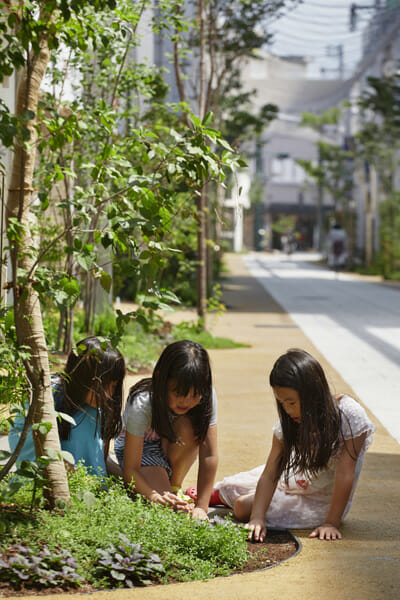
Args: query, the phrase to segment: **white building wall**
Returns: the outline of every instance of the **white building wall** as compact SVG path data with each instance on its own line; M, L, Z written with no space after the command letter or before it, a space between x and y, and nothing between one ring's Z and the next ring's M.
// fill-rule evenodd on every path
M3 82L0 85L0 99L6 104L12 114L15 112L16 84L15 74L11 76L4 78ZM10 171L12 158L12 154L9 150L5 148L0 144L0 161L5 165L6 176Z
M3 223L3 228L0 232L1 242L1 247L4 248L5 244L4 214L8 185L8 178L11 171L13 156L11 150L3 147L0 142L0 161L4 167L4 173L1 173L0 180L0 193L4 190L4 196L0 201L0 222ZM16 87L16 78L14 74L12 76L6 77L0 85L0 98L7 106L11 113L15 113ZM4 283L7 279L7 275L8 269L7 264L1 264L1 285L0 296L2 304L5 300L7 295L4 291ZM10 291L8 295L8 301L12 302L12 292ZM0 171L2 171L1 166Z

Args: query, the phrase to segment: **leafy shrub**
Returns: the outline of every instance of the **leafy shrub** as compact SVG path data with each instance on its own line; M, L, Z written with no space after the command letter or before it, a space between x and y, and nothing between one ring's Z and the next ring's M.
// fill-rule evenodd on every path
M111 337L117 332L116 317L114 311L110 310L95 315L94 320L93 332L95 336Z
M36 509L33 515L34 520L13 519L12 533L13 539L0 538L0 547L6 549L9 543L21 543L31 546L41 547L46 544L52 552L61 547L69 551L75 558L79 566L79 571L91 585L105 588L110 586L110 578L100 579L97 572L99 547L104 549L118 540L119 533L123 532L132 544L140 544L145 555L156 553L161 559L166 574L159 573L162 582L172 578L179 581L204 579L229 574L233 568L241 566L247 559L246 530L236 526L229 520L211 526L206 522L198 522L188 517L185 513L175 512L167 507L152 504L139 496L132 501L122 483L106 477L99 486L100 478L90 473L80 464L68 474L71 494L71 504L62 510L49 511ZM22 495L21 489L13 499L15 503Z
M246 344L238 343L228 338L214 336L208 331L203 330L201 322L200 323L190 322L183 322L172 327L172 333L175 339L189 339L199 343L207 349L224 349L231 348L246 347Z
M146 366L151 371L165 344L164 340L157 335L153 334L146 334L138 327L133 333L131 328L122 339L119 348L123 355L131 370L136 371Z
M45 545L41 551L36 552L28 547L17 544L9 548L8 554L12 554L8 559L4 555L0 559L0 579L10 582L13 586L19 589L23 584L26 586L51 587L60 586L79 586L84 580L82 576L77 573L77 563L68 551L52 552Z
M110 580L119 587L127 587L131 588L140 585L152 584L152 580L157 579L165 572L159 556L153 553L145 552L140 543L132 543L126 536L119 534L120 545L109 544L105 549L98 548L97 552L100 557L96 571L100 577L105 577Z
M29 394L29 387L24 366L24 362L29 356L26 347L22 346L19 347L16 341L16 331L14 323L14 312L6 307L0 307L0 420L0 434L3 435L7 434L13 421L14 415L19 409L23 405L24 401Z
M46 339L47 344L49 348L55 348L57 344L58 332L60 320L60 316L59 312L54 310L49 309L43 313L43 325L45 333Z

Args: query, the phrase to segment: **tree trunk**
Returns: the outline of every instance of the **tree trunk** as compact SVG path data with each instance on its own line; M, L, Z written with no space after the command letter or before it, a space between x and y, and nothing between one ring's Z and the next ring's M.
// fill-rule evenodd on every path
M206 201L206 191L204 187L200 191L197 206L199 227L198 228L198 237L197 241L198 257L197 280L197 308L198 316L203 319L203 325L205 329L206 304L207 300L207 262L206 239L206 215L205 211Z
M33 244L30 229L30 209L33 191L32 186L36 151L35 146L36 139L35 118L27 123L30 134L29 144L24 147L17 138L15 145L15 150L6 209L7 232L12 219L17 219L23 228L19 238L9 238L11 251L15 321L18 344L29 348L30 355L25 365L32 392L31 396L33 423L47 422L52 424L51 429L45 436L38 431L34 432L34 440L36 456L44 455L51 449L61 452L51 387L48 355L38 294L33 288L34 278L34 260L31 249ZM41 83L46 70L50 54L46 37L40 41L40 52L36 55L32 53L28 58L26 67L20 75L16 103L16 115L23 115L28 109L36 115ZM64 462L59 460L48 464L46 475L50 482L50 498L53 503L57 497L69 501L69 491ZM30 275L21 287L18 280L18 269Z
M206 238L206 215L207 195L205 186L202 186L198 199L198 218L199 222L198 241L197 249L198 253L197 292L197 308L198 316L203 319L203 328L205 329L206 325L205 321L207 298L207 261ZM200 70L199 109L199 117L202 121L205 115L206 97L206 56L205 23L205 4L204 0L199 0L198 7L199 30L200 44L200 55L199 60L200 66Z

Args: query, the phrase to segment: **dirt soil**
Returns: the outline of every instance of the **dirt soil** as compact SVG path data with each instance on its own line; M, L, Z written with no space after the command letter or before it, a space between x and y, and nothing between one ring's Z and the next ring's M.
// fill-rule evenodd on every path
M270 568L284 561L292 556L297 552L299 545L295 537L288 531L283 531L273 530L268 532L263 544L248 542L249 560L241 567L232 571L232 574L243 574ZM89 585L84 585L78 588L72 588L68 589L59 587L50 589L30 588L23 587L17 591L9 582L0 581L0 597L33 596L51 595L63 593L64 594L80 594L91 593L99 590L93 586Z
M284 561L292 556L297 552L299 545L294 536L288 531L268 531L267 535L263 543L258 543L248 542L248 550L251 555L248 561L240 569L236 569L234 573L249 573L255 571L272 567Z

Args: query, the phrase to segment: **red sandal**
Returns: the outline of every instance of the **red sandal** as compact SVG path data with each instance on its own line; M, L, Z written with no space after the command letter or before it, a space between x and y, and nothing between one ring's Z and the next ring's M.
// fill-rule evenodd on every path
M213 490L210 497L209 506L212 506L225 505L220 496L219 491L220 490L214 489ZM195 501L197 500L197 488L196 486L192 486L188 488L187 488L185 492L186 496L187 495Z

